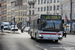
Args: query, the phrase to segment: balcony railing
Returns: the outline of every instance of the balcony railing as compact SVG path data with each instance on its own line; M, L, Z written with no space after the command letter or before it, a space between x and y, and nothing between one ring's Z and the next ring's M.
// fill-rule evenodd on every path
M32 0L34 1L28 1L28 4L35 4L36 1Z

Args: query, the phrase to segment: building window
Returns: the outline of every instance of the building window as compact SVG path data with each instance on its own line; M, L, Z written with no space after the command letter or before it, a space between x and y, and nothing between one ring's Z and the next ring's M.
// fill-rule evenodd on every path
M55 4L54 6L54 12L55 10Z
M22 17L21 20L22 22Z
M34 9L34 4L32 5L33 7Z
M59 0L57 0L57 3L59 3Z
M43 0L41 0L41 4L43 4Z
M38 8L38 13L40 10L40 8Z
M21 15L22 17L22 13L21 11Z
M46 11L46 7L44 7L44 11Z
M49 6L47 6L47 11L49 11Z
M54 3L56 3L56 0L54 0Z
M32 14L34 15L34 10L32 11L33 13Z
M50 6L50 11L52 11L52 6Z
M59 10L59 5L57 5L57 10Z
M43 7L41 7L41 11L43 11Z
M44 4L46 4L46 0L44 0Z
M29 10L29 15L31 15L31 10Z
M20 22L20 17L19 20Z
M31 8L31 4L30 3L29 8Z
M65 11L67 9L67 5L65 5Z
M49 4L49 0L47 0L47 4Z
M40 0L38 0L38 4L40 4Z
M50 0L50 3L52 3L52 0Z
M61 10L63 10L63 5L61 5Z

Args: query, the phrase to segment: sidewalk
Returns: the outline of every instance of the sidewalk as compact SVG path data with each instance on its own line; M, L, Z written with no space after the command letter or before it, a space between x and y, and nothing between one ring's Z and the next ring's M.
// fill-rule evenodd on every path
M67 35L75 35L75 33L67 33Z
M66 42L69 42L75 44L75 35L67 35L67 37L62 39L64 40L62 41Z
M19 34L19 32L17 31L13 32L15 31L6 30L5 29L3 33L2 33L0 29L0 34L8 34L6 33L13 34Z

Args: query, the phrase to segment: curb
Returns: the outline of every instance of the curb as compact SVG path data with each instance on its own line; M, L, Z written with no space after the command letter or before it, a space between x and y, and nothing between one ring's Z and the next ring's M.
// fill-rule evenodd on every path
M67 33L67 35L75 35L75 33Z

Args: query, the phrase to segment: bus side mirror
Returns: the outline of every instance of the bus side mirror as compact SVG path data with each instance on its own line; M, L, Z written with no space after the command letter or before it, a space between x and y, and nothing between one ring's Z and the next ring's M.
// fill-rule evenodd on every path
M64 23L64 20L61 21Z

